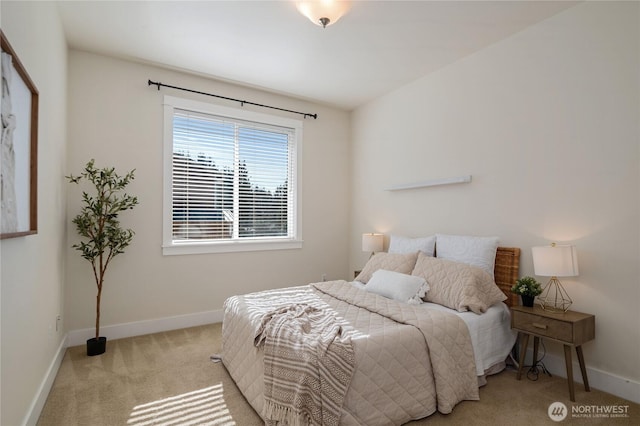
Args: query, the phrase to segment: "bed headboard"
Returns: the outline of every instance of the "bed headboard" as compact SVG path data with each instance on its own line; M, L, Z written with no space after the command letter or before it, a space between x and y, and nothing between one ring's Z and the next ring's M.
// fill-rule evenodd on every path
M519 302L518 296L510 291L511 288L519 277L519 272L520 248L497 247L494 274L496 283L507 297L507 300L503 301L509 306L517 306Z

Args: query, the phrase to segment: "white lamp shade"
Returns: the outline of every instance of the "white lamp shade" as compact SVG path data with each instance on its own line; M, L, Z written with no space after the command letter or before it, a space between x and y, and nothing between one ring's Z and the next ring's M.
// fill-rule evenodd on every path
M552 246L533 247L532 252L534 267L534 274L540 276L559 277L578 276L578 271L577 252L575 246L569 245L550 245Z
M307 0L305 1L297 1L297 9L305 16L314 23L321 26L323 25L321 19L325 18L329 20L327 25L330 25L336 22L350 9L351 5L349 1L341 0Z
M362 251L367 252L375 253L376 252L381 252L383 249L384 238L383 234L371 233L367 233L362 235Z

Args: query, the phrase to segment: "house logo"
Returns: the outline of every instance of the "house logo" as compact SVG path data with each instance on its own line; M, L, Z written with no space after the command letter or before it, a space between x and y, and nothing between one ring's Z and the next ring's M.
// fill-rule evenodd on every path
M556 401L550 404L548 408L548 415L550 419L556 422L562 421L566 418L568 414L568 410L565 404Z

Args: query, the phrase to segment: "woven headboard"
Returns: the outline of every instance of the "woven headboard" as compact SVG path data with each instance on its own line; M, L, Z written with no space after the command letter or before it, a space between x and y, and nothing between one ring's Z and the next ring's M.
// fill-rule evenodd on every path
M520 249L516 248L498 247L496 255L494 274L496 283L507 297L507 300L503 301L509 306L516 306L520 303L516 294L510 292L511 287L513 286L518 278L519 272Z

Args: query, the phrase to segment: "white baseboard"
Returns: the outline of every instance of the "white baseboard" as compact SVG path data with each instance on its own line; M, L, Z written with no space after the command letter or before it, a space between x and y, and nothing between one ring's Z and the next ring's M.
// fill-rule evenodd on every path
M63 338L52 361L30 406L26 416L22 425L33 426L37 424L39 418L53 384L67 348L65 338Z
M101 327L100 334L107 337L109 340L136 336L172 330L222 322L223 316L223 310L210 311L156 319L119 324ZM73 330L67 333L67 347L76 346L85 344L87 339L95 337L95 328L89 328L90 329Z
M640 382L638 382L625 378L592 367L586 366L587 374L590 387L625 399L636 403L640 403ZM547 353L543 360L544 364L548 371L554 375L565 378L567 377L564 356L560 356ZM583 384L582 376L576 354L572 349L573 373L574 381L578 383ZM528 347L527 354L527 360L532 360L533 354L533 350ZM530 361L524 365L531 365Z

